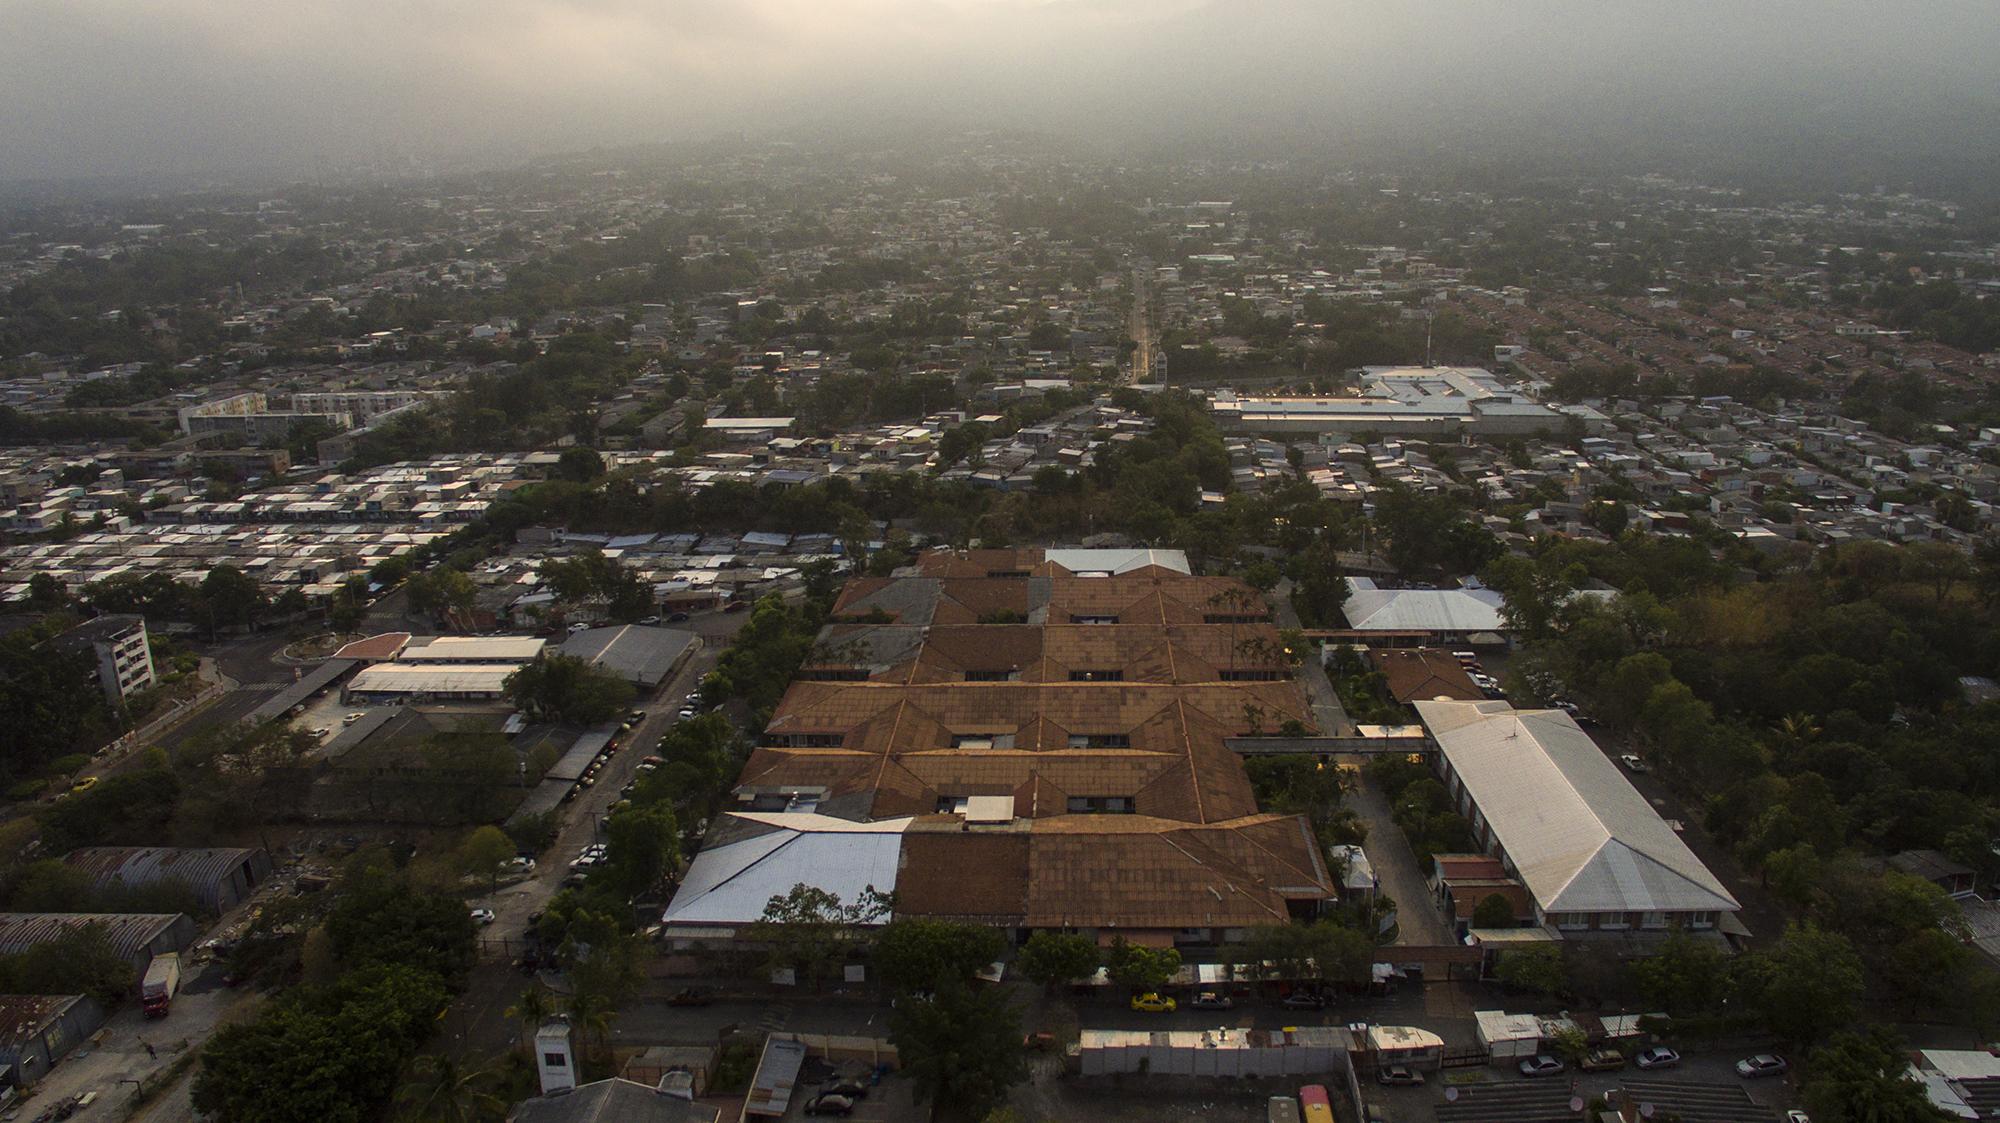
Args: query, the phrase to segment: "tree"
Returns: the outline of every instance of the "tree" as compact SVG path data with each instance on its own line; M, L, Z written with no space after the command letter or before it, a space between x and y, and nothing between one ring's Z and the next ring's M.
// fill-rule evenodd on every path
M510 675L503 685L509 699L536 720L591 725L611 718L623 710L635 693L629 683L579 657L545 654Z
M468 874L488 878L490 888L497 889L497 881L500 865L514 855L515 848L511 839L498 826L486 825L471 831L459 844L456 855L461 868Z
M1864 1033L1841 1032L1809 1056L1800 1092L1813 1120L1825 1123L1929 1123L1950 1118L1932 1106L1921 1084L1908 1075L1908 1063L1902 1044L1892 1031L1876 1025Z
M1017 968L1030 979L1047 987L1091 977L1103 961L1095 941L1083 934L1038 930L1031 935L1016 959Z
M1007 945L1001 931L990 927L922 918L898 918L883 928L874 941L873 960L878 976L901 992L933 991L952 983L969 983L977 973L1000 958Z
M1513 927L1517 919L1516 911L1511 901L1503 894L1494 892L1481 899L1475 907L1471 921L1473 927L1484 929L1504 928Z
M1810 924L1790 926L1769 956L1769 973L1759 997L1759 1008L1771 1030L1787 1040L1810 1045L1836 1027L1853 1023L1865 988L1862 962L1847 938Z
M134 971L129 959L113 945L107 924L92 921L53 941L39 944L21 953L0 958L0 986L8 994L85 994L108 1006L124 996L133 984Z
M505 1016L520 1024L520 1045L524 1052L531 1052L533 1039L538 1029L559 1011L553 992L537 981L528 987L505 1012Z
M1701 1014L1715 1009L1721 1000L1726 957L1713 943L1676 930L1659 944L1653 955L1632 961L1628 968L1634 984L1648 1005L1674 1015Z
M266 607L265 598L257 582L232 565L218 565L210 570L200 585L199 597L211 635L220 627L249 627L254 625Z
M1176 948L1152 948L1127 943L1122 937L1116 937L1106 954L1105 963L1109 978L1114 984L1140 991L1155 991L1166 985L1181 967L1181 955Z
M227 1025L214 1034L202 1051L202 1065L193 1085L193 1106L209 1117L287 1123L359 1123L374 1116L389 1095L408 1055L428 1036L449 994L439 977L416 967L378 965L350 973L329 987L295 987L268 1004L254 1021Z
M447 1054L423 1054L412 1065L412 1080L404 1089L399 1099L405 1117L413 1123L486 1123L504 1118L506 1102L489 1090L496 1082L496 1073L489 1065L464 1066Z
M635 806L613 812L607 821L608 851L606 868L598 872L613 889L626 896L645 894L657 888L669 870L678 864L681 854L679 825L672 809L664 805Z
M554 472L555 477L579 483L588 483L604 476L606 469L601 455L593 449L581 446L574 446L564 450L559 456Z
M771 969L792 969L802 981L816 985L826 969L843 957L859 926L874 924L890 911L887 898L869 886L855 903L843 903L839 895L802 882L784 895L770 897L762 917L746 933L753 941L769 945Z
M1502 953L1495 968L1495 977L1506 986L1543 994L1555 994L1562 990L1565 980L1561 952L1551 947L1528 947Z
M929 999L904 1001L890 1014L890 1041L897 1047L904 1071L932 1104L932 1117L945 1110L966 1118L980 1118L1004 1101L1009 1088L1026 1077L1027 1069L1018 1015L999 988L975 989L954 982Z

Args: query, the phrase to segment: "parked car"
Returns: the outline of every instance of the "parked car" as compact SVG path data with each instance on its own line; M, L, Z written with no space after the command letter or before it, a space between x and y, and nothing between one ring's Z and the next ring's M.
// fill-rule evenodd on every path
M696 709L692 706L684 706L677 712L677 717L681 720L686 720L694 718L697 714Z
M805 1114L809 1116L827 1115L844 1116L851 1114L855 1104L852 1098L836 1094L822 1094L815 1097L806 1104Z
M1189 1003L1190 1008L1208 1010L1228 1010L1233 1008L1233 999L1228 996L1213 992L1200 992Z
M640 619L637 623L643 626L651 626L661 624L661 617L657 615L650 615Z
M1628 1060L1623 1054L1614 1049L1598 1049L1590 1052L1580 1063L1579 1067L1586 1071L1596 1072L1622 1069Z
M533 873L537 865L535 858L517 856L509 859L501 865L504 872Z
M1178 1007L1178 1003L1172 998L1149 992L1132 998L1130 1004L1131 1010L1145 1012L1174 1012Z
M366 715L362 712L350 712L343 717L342 721L343 725L351 725L362 719Z
M855 1100L865 1098L868 1094L867 1086L856 1080L849 1078L834 1078L822 1084L820 1088L820 1095L835 1095Z
M1405 1066L1395 1065L1378 1070L1377 1079L1380 1084L1392 1086L1420 1086L1426 1082L1421 1073Z
M648 713L644 708L630 710L627 717L636 722L644 720Z
M1652 1046L1640 1051L1635 1058L1636 1066L1642 1069L1652 1069L1677 1066L1681 1058L1675 1050L1664 1046Z
M1811 1120L1807 1113L1799 1109L1791 1109L1786 1112L1785 1119L1785 1123L1811 1123Z
M1327 1004L1327 998L1320 993L1308 991L1295 991L1283 997L1281 1004L1284 1008L1291 1009L1318 1010L1324 1009Z
M1524 1077L1543 1077L1556 1075L1564 1071L1565 1065L1560 1059L1547 1055L1537 1055L1518 1062L1518 1069Z
M481 907L472 909L470 913L471 919L477 924L482 926L494 923L496 917L494 912L490 909Z
M667 618L667 622L684 622L690 619L689 613L682 611L671 613Z
M1619 757L1620 761L1627 770L1636 774L1645 774L1651 771L1650 766L1641 758L1634 754L1624 754Z
M1789 1070L1789 1064L1783 1057L1769 1054L1761 1054L1738 1061L1735 1066L1738 1076L1748 1079L1781 1076Z
M690 1007L707 1006L714 1001L713 993L705 988L691 987L681 988L667 998L668 1005Z

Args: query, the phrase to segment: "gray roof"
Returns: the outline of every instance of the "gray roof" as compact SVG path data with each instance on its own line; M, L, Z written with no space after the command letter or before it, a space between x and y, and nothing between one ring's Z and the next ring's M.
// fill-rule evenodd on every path
M648 686L660 683L692 647L699 642L694 633L676 629L636 625L587 629L569 636L559 649L561 654L584 659L626 679Z
M18 954L40 945L65 939L89 924L98 923L105 925L114 949L127 958L135 958L142 953L148 953L155 941L179 928L184 928L182 946L192 941L196 926L183 914L0 913L0 954Z
M281 718L322 689L337 681L359 665L359 661L348 659L329 659L318 667L302 676L298 681L276 694L252 712L248 720L254 724L261 724Z
M1434 590L1416 589L1379 589L1373 579L1349 577L1349 596L1342 609L1351 626L1356 630L1477 632L1502 630L1505 625L1500 614L1503 597L1498 591L1480 588Z
M218 909L221 904L219 891L243 865L259 858L261 851L240 848L190 849L162 847L91 847L72 850L63 860L90 875L98 884L116 882L135 887L180 880L207 906ZM268 874L268 858L258 862Z
M717 1108L665 1095L645 1085L620 1078L611 1078L523 1101L509 1117L511 1123L715 1123L720 1116Z
M1739 903L1574 721L1562 710L1516 710L1505 702L1420 701L1414 704L1451 768L1470 795L1523 882L1545 912L1737 911Z

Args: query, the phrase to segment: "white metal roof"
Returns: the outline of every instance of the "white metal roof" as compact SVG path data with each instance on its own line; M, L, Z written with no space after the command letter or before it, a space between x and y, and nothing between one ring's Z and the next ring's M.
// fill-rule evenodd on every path
M420 643L414 638L398 657L401 662L428 662L449 661L470 663L527 662L539 655L547 642L543 638L512 636L487 637L440 636L429 638Z
M1418 701L1415 707L1525 885L1545 912L1680 911L1735 911L1741 906L1568 715L1559 710L1516 710L1505 702Z
M1157 566L1185 574L1192 573L1185 551L1146 549L1079 549L1052 548L1043 550L1043 559L1075 573L1104 573L1119 574L1147 566Z
M485 693L500 691L507 677L520 669L519 664L383 663L363 669L348 683L348 690L361 693Z
M1500 612L1503 596L1497 591L1480 587L1439 590L1415 589L1380 589L1372 579L1349 577L1349 596L1342 609L1352 628L1359 630L1400 631L1450 631L1459 632L1500 631L1505 627Z
M884 894L894 890L899 865L902 835L912 818L865 823L810 813L733 813L735 817L775 828L767 833L700 852L662 919L667 924L744 925L760 920L771 898L782 896L802 882L836 894L845 903L853 903L870 887Z

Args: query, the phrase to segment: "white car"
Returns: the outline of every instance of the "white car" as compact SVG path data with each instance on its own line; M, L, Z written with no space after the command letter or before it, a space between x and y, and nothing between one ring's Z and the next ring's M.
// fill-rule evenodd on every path
M1651 1046L1639 1052L1635 1058L1636 1065L1641 1069L1648 1069L1672 1067L1679 1064L1680 1057L1676 1050L1663 1046Z
M1629 771L1635 774L1645 774L1650 772L1650 766L1640 757L1635 754L1624 754L1619 757L1621 763Z
M518 856L503 862L502 869L509 872L531 872L535 870L537 865L536 860L530 857Z
M493 924L496 919L495 913L489 908L481 908L471 909L470 916L474 923L483 926Z

